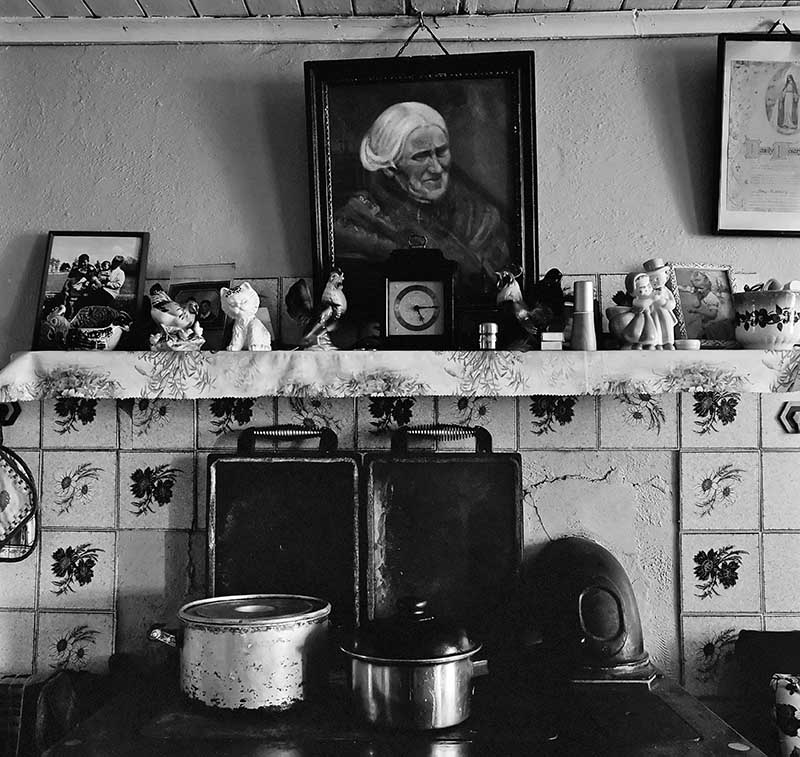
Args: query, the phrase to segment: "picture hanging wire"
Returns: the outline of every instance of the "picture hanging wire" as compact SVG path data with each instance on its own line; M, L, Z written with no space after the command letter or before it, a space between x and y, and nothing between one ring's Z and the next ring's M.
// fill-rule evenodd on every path
M788 34L793 34L792 30L784 23L782 19L777 19L772 25L769 29L767 33L770 34L774 32L779 25L782 26L784 31Z
M423 12L415 9L412 6L412 10L415 10L417 14L417 24L394 57L400 57L406 48L413 39L420 29L425 29L445 55L449 55L448 51L425 21Z

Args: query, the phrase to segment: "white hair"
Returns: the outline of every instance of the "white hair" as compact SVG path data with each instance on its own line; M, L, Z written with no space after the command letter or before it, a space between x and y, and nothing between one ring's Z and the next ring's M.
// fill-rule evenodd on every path
M396 168L395 162L402 152L406 140L412 131L422 126L430 125L437 126L447 137L448 133L444 119L438 111L428 105L417 102L403 102L392 105L380 114L362 139L360 150L361 163L366 170L372 172L387 168Z

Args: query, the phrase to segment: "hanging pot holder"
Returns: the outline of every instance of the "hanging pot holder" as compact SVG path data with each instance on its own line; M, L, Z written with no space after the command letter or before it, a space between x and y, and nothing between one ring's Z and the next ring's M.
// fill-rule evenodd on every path
M0 404L0 562L14 562L26 558L35 548L37 536L37 495L33 475L24 461L12 450L3 445L2 427L11 425L19 415L19 407L15 402L10 405Z

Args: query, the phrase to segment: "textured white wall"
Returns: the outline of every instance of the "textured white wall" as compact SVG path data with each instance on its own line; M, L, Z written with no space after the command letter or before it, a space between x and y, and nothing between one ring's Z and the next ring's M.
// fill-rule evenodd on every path
M302 61L306 60L394 55L397 45L199 45L8 47L0 51L0 360L13 351L28 348L48 229L150 230L151 234L150 277L165 277L174 263L235 261L242 276L304 275L311 272L310 235ZM712 237L717 139L716 108L716 37L652 40L551 41L536 43L540 254L541 264L575 272L623 271L656 254L672 260L721 262L781 278L800 277L795 239ZM531 45L450 44L451 53L521 48ZM405 53L434 53L434 47L421 44Z

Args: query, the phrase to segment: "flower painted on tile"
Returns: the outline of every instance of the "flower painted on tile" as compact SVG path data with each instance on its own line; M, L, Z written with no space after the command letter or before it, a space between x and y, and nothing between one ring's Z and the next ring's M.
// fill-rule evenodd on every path
M727 628L709 637L698 646L695 656L697 663L695 674L697 680L704 683L717 678L723 665L733 656L734 648L738 633L734 628Z
M131 504L134 509L130 511L137 516L155 512L154 506L162 507L166 505L172 500L173 490L177 477L182 471L167 464L163 464L153 467L137 468L131 475L130 490L135 499Z
M57 433L64 434L78 430L78 424L85 426L93 422L96 416L97 400L71 397L59 398L55 403L55 412L58 417L54 420Z
M141 436L156 428L165 426L169 421L169 408L166 403L145 399L139 399L134 401L132 415L132 423L137 436Z
M369 407L370 415L377 420L369 421L372 427L371 432L376 434L385 433L393 429L408 425L413 417L413 408L415 404L415 400L411 398L371 397Z
M56 492L54 501L59 515L69 512L74 505L85 503L91 499L94 489L94 485L99 479L99 475L104 469L93 465L89 462L84 462L75 468L60 472L56 476L54 485Z
M704 434L719 431L718 424L727 425L735 421L737 414L737 409L740 399L740 393L724 390L726 391L695 392L693 410L698 417L694 422L696 434Z
M695 586L698 591L695 596L702 599L720 595L719 587L724 590L732 588L737 582L739 577L738 571L742 564L743 556L749 553L744 550L734 549L733 545L728 545L718 549L700 550L694 557L694 574L697 579Z
M541 435L556 430L555 424L563 426L571 422L574 417L574 408L577 401L576 397L568 396L533 395L529 409L532 416L531 427L534 434Z
M322 398L312 397L306 398L294 397L288 400L295 420L308 429L330 428L336 431L340 431L342 427L342 421L336 416L330 401Z
M720 466L706 476L697 484L696 489L697 498L693 505L700 511L701 518L709 515L718 505L729 506L735 503L737 495L736 483L741 482L744 471L729 463Z
M455 409L458 422L463 425L468 425L479 424L486 421L490 413L491 403L497 401L493 398L486 398L461 396L454 399Z
M656 397L646 392L638 392L632 394L624 393L615 396L616 401L622 404L625 419L630 425L644 427L650 431L654 431L658 435L666 418L662 405Z
M85 667L89 656L88 652L89 646L96 643L95 638L100 632L85 625L75 627L51 644L49 657L52 661L50 667L56 669L81 669Z
M255 400L250 398L222 398L211 401L210 410L212 417L211 424L211 431L218 436L230 432L235 422L240 426L248 424L252 419Z
M51 568L52 573L57 578L51 582L55 588L50 591L58 596L71 592L75 592L75 582L80 586L88 585L93 579L94 575L93 570L99 559L99 554L105 550L92 546L89 542L75 547L69 546L57 549L52 555L53 562Z

